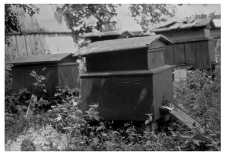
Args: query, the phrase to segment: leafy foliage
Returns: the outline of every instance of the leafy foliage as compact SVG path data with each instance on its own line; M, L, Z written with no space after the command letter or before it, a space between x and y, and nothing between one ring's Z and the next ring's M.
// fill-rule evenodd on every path
M221 95L220 64L216 68L214 75L214 78L208 76L203 72L198 70L194 72L190 72L188 75L187 82L181 82L175 85L175 103L179 103L183 105L190 115L203 125L204 131L203 133L200 133L196 130L191 131L188 135L181 136L181 144L180 148L183 150L220 150L220 143L221 121Z
M150 25L160 23L158 22L165 21L163 22L167 21L166 17L169 16L169 17L173 17L175 13L175 11L172 5L164 4L131 4L131 6L129 8L131 12L132 17L134 17L136 21L140 24L143 30L144 31L145 31L149 30L150 26Z
M31 16L32 16L40 11L39 10L35 5L29 4L5 4L5 33L6 35L12 33L13 32L21 32L21 26L19 21L19 17L24 15L27 14ZM5 43L9 45L10 43L9 38L6 36Z
M115 22L112 18L117 14L115 8L119 6L118 5L112 4L66 4L62 6L57 5L56 12L64 16L65 17L67 24L69 28L76 31L80 33L86 32L90 32L94 29L100 30L101 32L104 28L104 25L109 24L115 24ZM93 20L89 23L88 20Z
M60 15L62 15L61 18L56 18L61 20L59 21L62 21L62 16L64 17L66 21L69 28L73 30L75 30L75 28L78 33L85 33L90 32L94 30L103 31L108 28L108 30L110 30L110 26L112 27L116 25L116 21L114 17L117 15L116 10L116 8L120 7L122 5L116 4L66 4L62 6L57 6L56 12ZM128 8L131 12L132 17L134 17L142 27L145 31L149 29L149 25L152 23L157 23L161 21L166 21L166 16L170 16L170 17L174 16L175 10L174 12L174 8L170 5L164 4L133 4ZM138 18L142 18L139 21ZM91 22L86 22L89 20Z
M67 4L63 5L57 5L56 8L55 17L60 23L64 18L69 29L71 29L74 33L74 41L82 48L83 41L79 44L79 38L82 34L95 31L95 30L100 31L109 31L118 29L118 24L116 18L117 13L116 9L122 5L119 4ZM131 14L141 26L144 31L148 31L151 24L155 24L161 21L166 21L166 16L172 17L175 13L174 9L171 5L161 4L132 4L129 8Z
M60 23L63 19L66 21L68 28L72 30L74 35L73 34L73 39L76 44L80 47L82 47L86 44L84 40L80 39L80 36L85 33L92 32L93 30L97 30L102 31L111 27L115 27L116 22L115 21L114 17L117 15L116 10L116 8L120 5L112 4L66 4L62 5L54 5L56 6L55 19Z

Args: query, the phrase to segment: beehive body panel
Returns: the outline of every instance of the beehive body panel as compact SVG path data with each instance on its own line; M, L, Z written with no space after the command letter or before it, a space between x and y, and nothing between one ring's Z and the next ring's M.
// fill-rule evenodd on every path
M197 64L196 63L196 54L195 43L194 42L192 43L185 43L185 54L186 64L191 65Z
M23 68L13 67L12 71L13 85L13 89L14 91L18 91L20 89L25 88L25 83L24 70Z
M133 120L138 121L147 119L147 114L153 113L153 104L152 99L153 101L152 90L152 76L131 76L117 77L112 77L87 77L81 79L82 91L82 102L83 106L82 110L84 111L88 110L90 104L98 104L99 106L98 110L100 114L104 119L111 120Z
M31 93L36 94L40 94L40 88L37 87L32 84L36 82L35 77L33 77L29 74L33 71L35 71L38 75L42 75L46 77L46 79L42 81L45 85L46 87L47 93L49 97L54 95L56 91L56 87L59 86L63 87L67 85L73 88L74 88L77 83L78 71L76 60L76 58L72 57L72 54L68 53L64 53L62 54L42 55L25 57L21 57L11 62L14 64L13 71L13 83L14 91L17 91L23 87L28 89ZM59 81L59 75L60 77L60 84ZM60 71L60 75L59 73L58 71Z
M38 75L42 75L46 77L46 80L43 80L42 83L45 84L48 95L50 96L54 95L56 88L57 85L58 87L58 78L57 67L55 66L50 66L38 65L40 66L34 65L35 66L30 65L28 66L17 66L13 68L13 75L15 82L13 83L14 87L14 91L17 91L22 88L27 88L27 90L34 94L40 94L40 87L37 87L32 84L36 82L35 78L30 75L31 71L35 71L37 74ZM17 75L19 78L14 77Z
M86 59L87 65L86 63L87 68L87 72L97 72L112 71L116 71L135 70L148 69L147 58L147 48L144 49L132 50L131 50L115 52L104 53L86 57Z
M149 51L148 54L148 69L149 69L161 66L165 64L164 55L164 49L160 50L154 51Z
M176 42L177 41L184 41L191 40L195 39L204 38L210 37L210 30L202 28L196 28L194 29L186 29L174 30L168 31L156 32L156 34L162 34L166 36Z
M165 64L172 65L176 64L174 62L174 46L172 45L168 45L165 50L164 53Z
M211 52L213 51L209 51L208 41L203 41L201 42L197 42L196 45L196 49L197 61L197 65L199 69L210 69L211 67L211 63L212 63L210 59L211 55Z
M153 99L154 107L154 119L158 119L160 116L159 108L161 108L163 103L165 100L171 103L173 103L173 90L172 73L171 68L168 68L164 70L160 72L159 72L153 76L153 95L154 101Z
M174 55L175 59L174 57L175 63L176 65L180 65L185 64L185 55L184 48L184 44L175 44L174 47Z
M80 88L80 84L78 80L78 76L79 72L77 64L72 64L74 65L70 64L72 65L62 65L58 66L58 73L59 83L59 87L62 87L67 86L72 89L73 88Z

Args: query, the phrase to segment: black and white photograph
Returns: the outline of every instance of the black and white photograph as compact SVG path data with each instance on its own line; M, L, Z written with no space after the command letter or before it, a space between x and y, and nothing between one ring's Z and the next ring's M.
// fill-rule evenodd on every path
M217 1L207 4L200 3L196 4L181 3L182 1L158 3L149 1L135 3L131 1L102 2L85 3L81 1L68 2L60 1L43 4L31 1L27 3L17 2L12 3L4 1L4 35L2 52L4 61L2 59L4 86L3 96L4 134L3 151L80 151L84 152L97 151L162 151L212 151L221 152L221 40L221 4Z

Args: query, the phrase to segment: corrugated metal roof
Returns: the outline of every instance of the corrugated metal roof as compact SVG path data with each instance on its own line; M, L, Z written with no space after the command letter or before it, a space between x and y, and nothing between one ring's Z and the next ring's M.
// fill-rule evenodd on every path
M82 36L82 37L86 38L91 37L95 37L110 36L118 36L124 33L128 33L132 36L133 36L135 35L131 32L129 31L125 31L117 30L116 31L112 31L100 32L94 32L88 33Z
M18 64L37 64L49 62L58 62L62 60L64 58L70 55L72 55L72 53L65 53L61 54L56 54L40 55L32 56L20 57L8 63L11 63L15 65Z
M123 39L119 39L103 41L96 42L88 44L88 46L81 49L76 53L73 55L78 56L83 56L98 53L107 52L111 52L123 50L134 49L148 47L152 42L156 40L160 40L167 44L172 44L173 42L169 40L169 39L162 35L155 35L153 36L141 37L129 38Z
M215 28L215 25L211 18L207 18L203 19L190 20L178 21L174 21L166 24L162 26L160 26L152 30L153 32L168 31L176 29L184 29L191 28L202 27L206 27L210 26L211 28Z

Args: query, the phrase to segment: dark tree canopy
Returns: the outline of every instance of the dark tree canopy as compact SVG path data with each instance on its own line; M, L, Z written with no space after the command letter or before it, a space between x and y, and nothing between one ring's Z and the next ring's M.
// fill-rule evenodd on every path
M21 31L21 27L19 21L19 16L24 16L26 14L33 16L34 14L39 12L39 10L35 5L29 4L5 4L5 35L15 32L19 32ZM9 44L9 41L7 36L6 35L5 42L5 43Z

